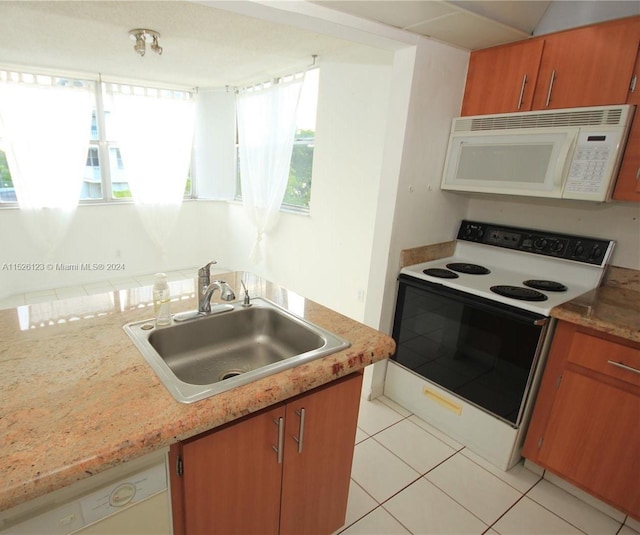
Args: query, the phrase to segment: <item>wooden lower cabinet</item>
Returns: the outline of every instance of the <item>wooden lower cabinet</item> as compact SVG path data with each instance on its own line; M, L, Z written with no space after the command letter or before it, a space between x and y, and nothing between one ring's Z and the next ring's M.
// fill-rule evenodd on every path
M640 344L620 339L568 323L559 321L523 450L523 456L636 519L640 519L640 400Z
M362 380L361 373L356 373L255 414L172 446L170 452L173 524L175 534L261 534L329 534L344 524L345 518Z

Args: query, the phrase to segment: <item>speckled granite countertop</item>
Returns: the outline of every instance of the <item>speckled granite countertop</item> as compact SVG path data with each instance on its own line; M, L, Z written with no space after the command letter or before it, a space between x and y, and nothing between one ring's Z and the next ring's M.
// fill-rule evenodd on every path
M551 312L552 317L587 327L636 342L640 342L640 271L612 266L602 286L560 306L554 308Z
M152 317L151 286L0 311L0 450L2 457L0 468L0 510L4 510L130 460L281 401L346 375L392 355L395 345L391 338L276 285L250 274L232 273L221 277L239 291L242 277L252 296L262 296L351 342L350 348L298 367L192 404L181 404L173 399L122 329L124 324ZM195 309L195 280L171 282L172 312Z

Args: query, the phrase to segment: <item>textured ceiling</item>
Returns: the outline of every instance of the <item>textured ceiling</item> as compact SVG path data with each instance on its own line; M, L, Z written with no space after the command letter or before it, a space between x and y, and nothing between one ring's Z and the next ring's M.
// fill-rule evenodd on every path
M198 87L222 87L262 81L275 75L286 74L291 69L302 69L312 62L312 54L322 54L349 45L346 41L189 2L157 1L34 1L0 1L0 64L16 64L85 72ZM133 51L133 42L127 33L133 28L147 28L161 32L160 45L165 49L161 57L148 50L143 58Z

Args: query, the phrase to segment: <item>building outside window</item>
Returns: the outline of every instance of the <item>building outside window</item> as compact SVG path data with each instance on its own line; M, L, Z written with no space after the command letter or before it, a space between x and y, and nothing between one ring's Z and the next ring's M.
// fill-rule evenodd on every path
M95 83L96 94L88 142L87 155L80 194L80 202L87 202L119 200L131 200L132 196L127 179L126 171L117 142L110 133L111 102L105 89L105 84L98 82L89 82L83 81L83 83ZM0 130L0 203L17 203L17 198L6 156L3 144L2 132ZM185 197L192 197L192 178L190 170L188 175L185 179ZM56 77L56 83L63 84L70 84L74 81L60 77ZM5 77L10 78L13 74L6 71L0 71ZM38 76L30 75L36 81Z

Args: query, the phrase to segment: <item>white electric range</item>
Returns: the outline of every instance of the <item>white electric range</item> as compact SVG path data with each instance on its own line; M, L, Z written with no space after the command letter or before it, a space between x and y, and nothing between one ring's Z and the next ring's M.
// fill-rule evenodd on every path
M398 348L388 367L385 394L504 470L517 462L553 332L555 322L550 316L552 308L598 287L614 247L614 241L479 222L461 221L453 256L402 268L400 275L393 335Z

